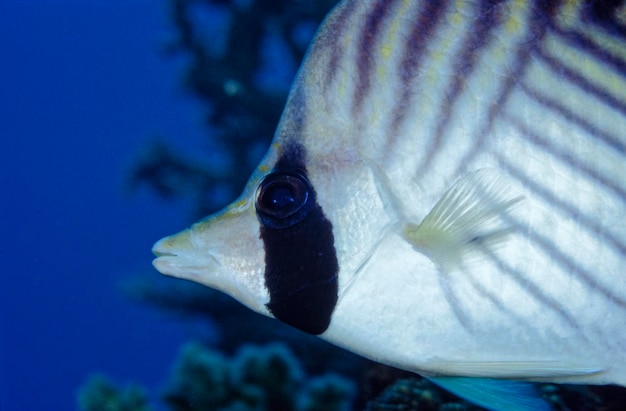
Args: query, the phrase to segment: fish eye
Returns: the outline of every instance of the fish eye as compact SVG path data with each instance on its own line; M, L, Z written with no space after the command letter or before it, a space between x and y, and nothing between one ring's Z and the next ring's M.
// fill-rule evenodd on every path
M308 213L311 209L314 201L311 197L313 196L313 190L308 181L304 176L294 173L274 173L267 176L260 184L257 190L256 203L256 209L258 217L263 224L271 228L286 228L294 225L302 220Z

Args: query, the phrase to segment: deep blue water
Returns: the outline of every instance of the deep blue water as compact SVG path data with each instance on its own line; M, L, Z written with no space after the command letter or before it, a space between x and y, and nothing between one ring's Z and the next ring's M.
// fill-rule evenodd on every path
M204 144L199 106L182 91L180 75L183 62L165 57L160 49L171 34L165 1L145 0L72 1L64 0L1 0L0 5L0 112L2 215L1 245L2 281L0 288L0 410L76 410L75 392L92 372L100 371L122 383L135 380L158 390L187 331L178 319L127 299L119 291L120 282L138 273L152 273L150 248L155 240L185 227L189 210L185 204L166 204L147 192L130 196L124 190L125 179L134 159L156 134L189 149Z

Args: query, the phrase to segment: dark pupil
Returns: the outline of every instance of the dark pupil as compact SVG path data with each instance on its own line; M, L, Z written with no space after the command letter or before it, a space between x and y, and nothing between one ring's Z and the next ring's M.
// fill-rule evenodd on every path
M284 184L277 183L269 187L264 195L265 206L277 212L281 211L286 212L293 207L296 200L294 197L293 187L288 186Z

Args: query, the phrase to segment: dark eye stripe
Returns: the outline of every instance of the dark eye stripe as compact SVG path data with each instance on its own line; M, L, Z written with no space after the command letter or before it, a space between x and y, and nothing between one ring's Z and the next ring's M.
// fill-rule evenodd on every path
M322 333L328 328L337 301L339 268L334 243L333 228L316 199L314 188L308 183L305 167L304 148L299 144L286 145L273 173L260 184L267 183L267 187L260 187L257 196L257 212L261 222L260 237L264 243L265 257L265 284L271 297L267 307L274 317L303 331L317 335ZM307 196L305 204L297 204L305 200L302 194L295 191L307 189ZM305 210L305 216L298 215Z

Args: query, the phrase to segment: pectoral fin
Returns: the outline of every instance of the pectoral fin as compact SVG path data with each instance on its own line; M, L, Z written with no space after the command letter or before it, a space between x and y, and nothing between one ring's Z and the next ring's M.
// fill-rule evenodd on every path
M515 229L507 221L507 217L524 198L493 169L483 169L469 174L458 181L448 190L419 225L408 223L404 229L404 236L417 250L425 254L446 271L456 268L470 254L485 247L491 249L503 243Z

